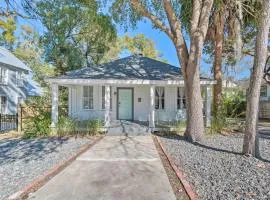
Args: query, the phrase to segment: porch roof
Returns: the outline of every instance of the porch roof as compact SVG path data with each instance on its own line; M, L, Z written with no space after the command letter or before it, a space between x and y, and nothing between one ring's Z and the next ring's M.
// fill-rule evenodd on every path
M70 71L63 75L56 77L48 78L47 80L52 83L65 83L76 83L80 84L92 82L107 83L123 83L128 81L131 84L137 84L141 83L148 84L156 82L183 82L183 77L180 68L171 65L163 62L146 57L139 54L123 58L110 62L91 67L86 67L81 69ZM201 77L201 80L208 81L212 81L208 79Z

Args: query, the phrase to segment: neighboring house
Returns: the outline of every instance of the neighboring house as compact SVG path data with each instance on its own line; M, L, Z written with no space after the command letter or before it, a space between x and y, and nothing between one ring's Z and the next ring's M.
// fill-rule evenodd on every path
M233 80L231 79L233 78L226 78L228 79L223 79L222 82L222 87L226 89L229 88L237 88L238 86L238 84Z
M17 112L17 108L18 104L24 101L29 96L36 96L41 94L41 90L38 84L34 81L32 79L31 69L27 66L9 51L1 46L0 49L0 114L14 114Z
M69 116L75 119L85 120L86 119L104 119L106 127L113 120L129 120L149 122L149 127L154 128L156 120L163 121L169 121L178 120L185 117L186 101L183 78L179 68L138 54L131 56L89 68L88 67L68 72L64 75L47 79L52 87L52 127L56 127L58 120L58 86L64 86L69 88ZM212 85L216 82L205 78L201 78L201 84L204 98L205 112L208 125L210 121Z
M262 78L261 89L260 87L259 111L259 118L261 118L270 119L270 84L268 83L263 79ZM246 93L246 97L248 93L249 82L249 78L247 78L245 79L240 81L239 83L239 87L243 89Z

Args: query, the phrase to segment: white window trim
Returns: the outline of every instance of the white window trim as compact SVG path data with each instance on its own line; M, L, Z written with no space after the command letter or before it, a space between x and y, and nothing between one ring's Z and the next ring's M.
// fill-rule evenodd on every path
M6 99L5 109L3 113L2 110L2 99L0 99L0 104L1 108L0 106L1 114L6 114L7 113L8 103L8 97L3 95L1 96L0 97L0 98L5 97Z
M105 86L102 86L101 89L101 110L105 110L105 94L104 92L104 97L103 98L103 93L102 92L104 87L104 91L105 91ZM110 109L111 111L113 106L112 103L112 86L110 86ZM104 108L102 107L103 105L103 100L104 102Z
M16 86L21 87L23 87L23 73L19 71L16 71Z
M180 108L178 108L178 100L185 100L185 105L187 102L186 101L185 88L181 87L177 87L176 96L176 104L177 110L183 110L187 108L185 107L186 105L185 106L183 102L182 106L184 107ZM180 88L180 97L178 97L178 92ZM181 103L180 106L181 107Z
M1 76L0 80L0 84L4 85L8 85L8 81L9 71L7 68L1 67L0 68L0 78ZM7 71L6 72L6 77L5 75L4 80L3 82L2 71L3 70Z
M160 111L165 111L166 109L166 102L165 98L166 94L165 87L161 86L157 86L159 87L155 87L155 110ZM164 92L164 97L158 97L157 99L156 92L157 88L163 88ZM161 105L163 104L159 104L159 108L156 108L156 99L162 100L163 98L164 100L164 108L160 108L160 105L163 106ZM161 102L160 100L159 102Z
M89 110L94 110L94 87L91 85L87 86L82 86L82 109L86 111ZM93 93L92 91L93 95L92 97L84 97L84 87L92 87ZM84 98L88 98L88 100L92 98L93 102L93 107L91 108L84 108Z

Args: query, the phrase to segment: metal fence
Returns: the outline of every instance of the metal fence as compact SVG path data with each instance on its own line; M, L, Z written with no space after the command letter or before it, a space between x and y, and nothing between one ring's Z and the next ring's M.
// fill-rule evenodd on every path
M17 130L18 126L18 114L12 114L14 115L8 114L0 114L0 132L6 132L12 130Z

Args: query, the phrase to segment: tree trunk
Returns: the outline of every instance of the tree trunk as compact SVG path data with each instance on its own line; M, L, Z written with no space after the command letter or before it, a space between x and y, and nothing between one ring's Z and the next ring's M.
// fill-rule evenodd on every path
M267 55L267 51L268 37L270 25L270 0L263 0L262 12L259 23L257 35L256 40L256 45L254 62L252 74L250 80L248 96L247 103L246 124L244 140L243 145L243 154L250 155L255 155L255 141L257 129L257 124L259 104L260 89L263 72L264 67L266 62Z
M191 42L190 53L188 63L188 65L184 68L185 72L185 81L187 104L187 124L186 129L184 135L186 139L192 142L200 141L204 133L203 109L201 93L200 82L200 63L202 51L203 39L201 35L197 33L195 33Z
M220 11L220 12L217 13L215 17L215 25L216 29L215 38L215 58L213 67L214 71L214 78L217 82L214 86L213 90L214 102L213 110L215 116L219 111L219 110L222 100L222 57L223 47L224 27L224 21L223 17L224 13L222 8Z

